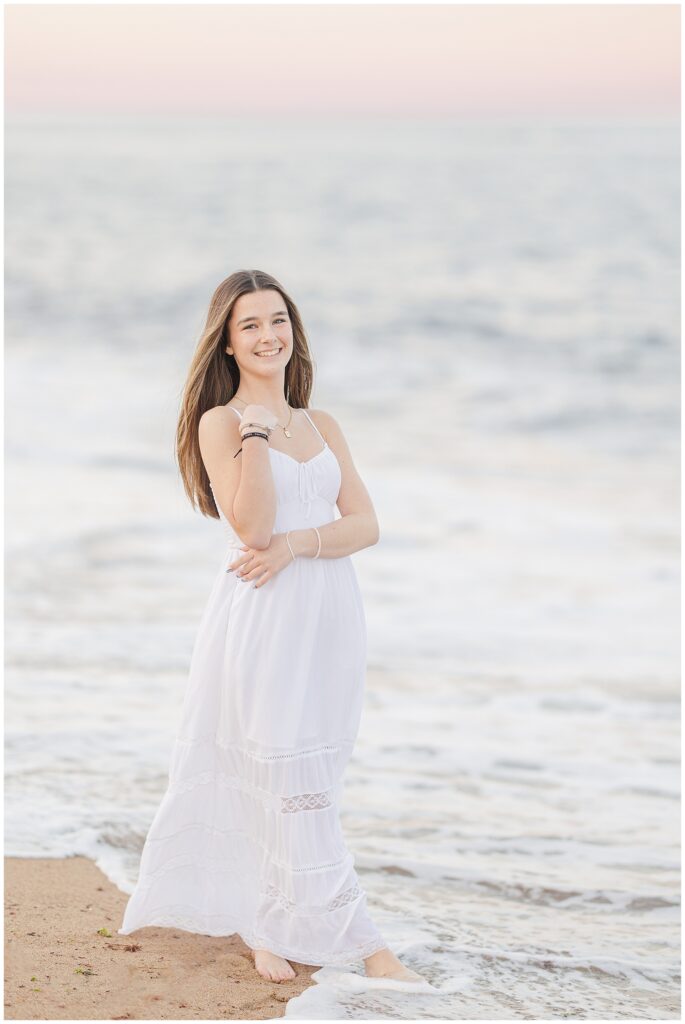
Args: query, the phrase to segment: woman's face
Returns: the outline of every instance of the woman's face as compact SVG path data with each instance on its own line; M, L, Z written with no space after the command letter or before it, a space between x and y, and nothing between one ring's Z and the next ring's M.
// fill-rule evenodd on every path
M278 291L268 289L241 295L234 304L229 321L229 341L227 353L234 355L240 370L251 374L268 375L283 373L292 353L293 343L292 326L285 302ZM272 354L259 355L263 352Z

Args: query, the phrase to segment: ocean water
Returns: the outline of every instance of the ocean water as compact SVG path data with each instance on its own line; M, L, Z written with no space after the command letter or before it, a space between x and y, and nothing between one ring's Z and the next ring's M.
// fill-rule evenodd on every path
M379 515L381 541L353 557L365 600L369 645L365 711L345 790L343 824L371 909L393 949L431 982L434 992L399 992L366 983L357 970L320 969L314 986L287 1005L286 1015L301 1019L676 1018L680 1016L679 738L679 143L677 122L244 121L103 119L11 119L6 126L6 631L6 854L29 856L89 854L124 892L132 891L143 841L162 794L196 626L225 544L221 525L190 510L174 466L173 441L181 389L214 286L238 267L260 267L280 278L303 312L317 371L312 403L338 418Z

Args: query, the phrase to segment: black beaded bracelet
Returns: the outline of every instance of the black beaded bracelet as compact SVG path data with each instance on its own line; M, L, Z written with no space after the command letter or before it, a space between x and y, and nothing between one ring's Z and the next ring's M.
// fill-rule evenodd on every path
M269 440L267 435L261 432L255 431L250 432L246 432L242 437L243 441L246 437L255 436L261 437L266 440ZM234 455L234 459L242 450L242 445Z

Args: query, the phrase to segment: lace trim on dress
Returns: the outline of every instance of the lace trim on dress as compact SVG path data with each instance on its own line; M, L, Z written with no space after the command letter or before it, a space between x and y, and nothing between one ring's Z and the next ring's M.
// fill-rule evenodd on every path
M281 813L290 813L305 810L312 810L326 808L332 806L332 802L325 793L316 793L312 794L305 794L288 797L282 797Z
M307 916L314 914L323 914L332 912L357 900L364 896L364 892L357 883L352 886L326 904L318 907L301 907L270 882L265 888L261 890L261 894L274 899L286 910L294 915Z

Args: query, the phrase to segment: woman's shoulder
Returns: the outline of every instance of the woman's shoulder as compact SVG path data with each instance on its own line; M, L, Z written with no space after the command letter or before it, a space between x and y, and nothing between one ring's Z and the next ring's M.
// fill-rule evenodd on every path
M203 419L212 420L220 420L231 415L230 410L240 411L237 406L229 403L214 406L206 410L202 415L200 419L202 421Z
M217 432L224 433L226 422L231 421L238 425L238 419L235 414L230 411L234 407L227 405L218 405L208 409L201 415L198 426L200 436L216 436Z
M308 408L306 411L310 415L316 426L324 436L327 441L332 437L341 434L341 429L339 423L331 413L321 409Z
M339 423L331 413L322 409L317 409L309 408L305 411L316 421L317 426L324 425L324 426L339 427Z

